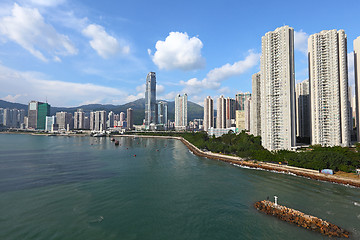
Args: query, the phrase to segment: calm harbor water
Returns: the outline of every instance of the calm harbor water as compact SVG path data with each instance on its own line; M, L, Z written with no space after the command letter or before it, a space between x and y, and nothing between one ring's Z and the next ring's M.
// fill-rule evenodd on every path
M284 222L258 212L253 208L253 203L277 195L281 204L327 220L342 227L351 232L351 239L360 239L360 190L355 188L311 180L299 177L257 170L240 168L225 163L194 156L180 141L159 139L131 138L127 137L119 138L120 146L116 146L107 138L73 137L56 137L0 134L0 239L178 239L328 239L326 237Z

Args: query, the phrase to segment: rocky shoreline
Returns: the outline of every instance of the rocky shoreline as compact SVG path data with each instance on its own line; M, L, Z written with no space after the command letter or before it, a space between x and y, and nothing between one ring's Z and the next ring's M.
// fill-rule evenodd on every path
M256 209L269 215L272 215L282 220L313 231L318 232L324 235L332 237L342 237L349 238L349 232L334 224L328 222L316 217L308 215L296 210L279 205L269 201L264 200L255 203L254 206Z
M182 138L178 137L172 137L182 141L195 155L221 161L227 162L236 165L249 167L254 168L258 168L271 171L275 171L280 172L292 174L316 180L324 181L346 185L350 185L351 186L360 188L360 179L350 179L342 177L339 177L335 175L330 175L317 172L319 171L309 169L293 167L291 166L274 164L270 163L244 160L238 157L202 151L192 144L186 140Z

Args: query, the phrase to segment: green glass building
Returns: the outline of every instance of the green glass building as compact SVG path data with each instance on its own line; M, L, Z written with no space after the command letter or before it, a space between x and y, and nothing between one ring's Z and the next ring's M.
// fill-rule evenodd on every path
M37 120L37 129L44 130L45 130L46 120L46 116L50 116L50 108L51 106L47 103L40 103L39 101L38 105Z

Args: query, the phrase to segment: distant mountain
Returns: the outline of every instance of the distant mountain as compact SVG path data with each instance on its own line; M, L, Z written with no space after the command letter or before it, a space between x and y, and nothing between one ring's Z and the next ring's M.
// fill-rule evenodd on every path
M19 109L24 109L26 112L28 109L28 105L17 103L8 102L3 100L0 100L0 108L18 109L21 110Z
M68 107L51 107L51 111L50 114L54 116L56 112L64 111L74 113L78 108L82 108L86 112L101 110L112 111L115 113L125 112L129 108L133 108L134 120L134 124L142 124L145 117L145 100L146 99L142 98L122 105L117 105L105 104L107 105L99 104L91 104L74 107L66 108ZM188 101L188 121L198 118L203 118L203 107L195 103ZM0 108L12 108L23 109L28 110L28 105L16 103L7 102L7 101L0 100ZM175 110L175 101L164 101L168 103L168 119L174 122Z

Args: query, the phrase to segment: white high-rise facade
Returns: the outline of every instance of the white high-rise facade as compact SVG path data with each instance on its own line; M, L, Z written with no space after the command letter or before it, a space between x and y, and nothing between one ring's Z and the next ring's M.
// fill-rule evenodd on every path
M84 129L85 127L85 114L83 110L84 109L77 109L76 113L75 111L74 114L74 129Z
M250 133L254 135L255 136L260 136L261 134L261 93L260 82L261 84L260 72L252 75L252 95L251 106L250 115L251 113L250 120L251 118L250 125Z
M349 113L348 88L347 50L347 38L344 30L325 30L318 33L311 35L308 40L308 45L310 84L311 129L311 144L319 144L323 146L349 146L350 142Z
M185 130L187 126L187 94L185 93L182 97L179 93L175 98L175 128L179 130Z
M245 130L250 131L251 129L251 107L252 97L247 98L244 104L245 120Z
M262 38L261 73L261 129L262 145L269 150L278 150L285 149L289 150L296 145L296 139L295 88L294 59L294 29L288 26L283 26L271 32L266 33Z
M355 83L356 91L355 89L356 105L356 117L357 137L357 141L360 141L360 119L359 121L360 113L359 115L360 107L360 36L356 38L353 43L354 51L354 59L355 79Z
M209 95L204 101L204 119L203 121L204 131L208 131L209 128L214 127L214 107L213 100Z
M305 80L301 82L296 84L296 106L297 120L296 124L297 128L296 135L299 137L310 137L310 99L309 84L309 80Z
M216 124L216 128L222 128L222 129L226 128L226 99L222 96L220 96L217 100L217 113Z

